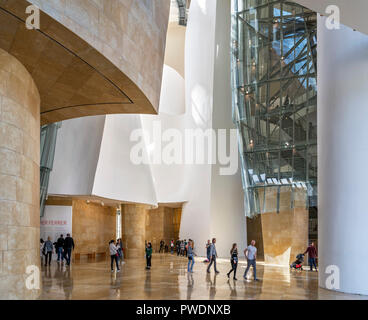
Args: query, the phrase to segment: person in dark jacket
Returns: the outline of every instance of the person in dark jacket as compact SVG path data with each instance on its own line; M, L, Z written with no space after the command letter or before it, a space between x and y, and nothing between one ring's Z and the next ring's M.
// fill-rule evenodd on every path
M314 244L314 242L313 241L309 247L308 247L304 253L304 256L307 252L308 254L308 260L311 272L312 270L313 272L313 265L315 269L315 271L317 271L316 260L317 256L317 252L316 248Z
M162 250L164 253L164 241L162 240L161 239L160 244L159 252L160 254Z
M145 253L146 255L146 260L147 264L146 269L150 269L151 267L152 251L152 246L150 242L146 245Z
M74 241L72 237L71 237L69 233L68 233L64 241L64 257L66 260L68 266L70 265L71 259L72 250L74 250Z
M62 233L54 245L56 250L57 256L57 260L59 263L61 259L62 263L64 259L63 249L64 251L64 244L65 238L64 240L63 235Z

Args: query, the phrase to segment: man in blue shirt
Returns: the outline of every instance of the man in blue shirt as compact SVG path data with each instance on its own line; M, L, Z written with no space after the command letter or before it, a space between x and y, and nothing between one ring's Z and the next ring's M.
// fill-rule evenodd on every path
M247 274L251 266L253 267L253 271L254 279L255 281L259 281L258 280L256 276L256 261L257 249L255 246L255 240L252 240L250 245L244 250L244 253L247 258L247 267L244 274L244 279L247 280Z
M214 262L214 269L216 274L220 273L219 272L217 269L216 264L217 253L215 245L216 241L216 238L213 238L212 241L212 243L210 247L210 262L207 269L207 272L210 273L210 268Z

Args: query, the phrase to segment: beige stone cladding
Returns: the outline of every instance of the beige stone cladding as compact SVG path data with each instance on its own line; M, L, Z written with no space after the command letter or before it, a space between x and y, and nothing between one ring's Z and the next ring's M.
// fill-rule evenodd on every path
M38 91L32 78L25 68L17 59L0 49L0 177L0 299L34 299L41 293L38 289L30 290L26 288L27 266L40 267L40 244L39 227L40 223L39 202L39 197L40 119L40 100Z

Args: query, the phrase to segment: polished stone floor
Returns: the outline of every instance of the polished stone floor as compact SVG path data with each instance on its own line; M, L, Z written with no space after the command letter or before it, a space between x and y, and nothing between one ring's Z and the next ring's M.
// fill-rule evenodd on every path
M262 263L257 263L257 274L260 281L244 280L242 277L246 263L241 261L238 268L238 281L228 280L226 274L230 267L229 261L221 260L217 263L220 274L215 275L212 268L210 275L206 271L207 264L202 262L204 258L196 257L193 274L188 274L186 270L187 262L186 258L168 254L153 254L152 270L145 270L145 258L128 260L122 265L120 273L111 273L108 260L87 261L75 262L70 268L53 261L51 267L42 267L42 273L43 291L41 299L80 299L84 300L97 299L226 299L368 299L368 297L338 293L318 288L317 272L304 271L300 272L291 272L288 268L266 265Z

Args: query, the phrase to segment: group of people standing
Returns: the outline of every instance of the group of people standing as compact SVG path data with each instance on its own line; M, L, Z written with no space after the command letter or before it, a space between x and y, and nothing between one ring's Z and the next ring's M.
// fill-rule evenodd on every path
M189 239L188 242L185 238L185 240L177 240L175 245L173 240L170 241L170 251L173 255L175 246L176 246L177 255L180 256L179 255L188 257L188 269L187 267L188 272L193 272L194 258L195 255L194 250L194 244L193 240ZM146 241L145 246L146 268L147 270L151 269L152 263L152 256L153 250L151 242ZM164 246L164 242L162 239L160 242L160 247L159 254Z
M184 256L188 257L188 249L187 251L188 244L191 240L193 242L193 240L189 239L187 242L187 239L182 240L178 239L176 242L176 248L177 256ZM193 245L193 243L191 244Z
M62 233L55 243L52 243L50 235L45 242L41 237L40 242L40 248L41 264L44 256L45 258L45 266L51 265L52 255L54 252L54 247L57 255L57 262L63 263L66 259L66 265L69 266L71 261L72 250L74 250L74 241L69 232L65 238L64 238Z

